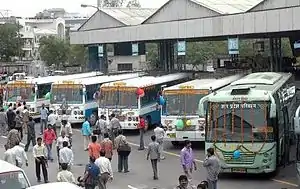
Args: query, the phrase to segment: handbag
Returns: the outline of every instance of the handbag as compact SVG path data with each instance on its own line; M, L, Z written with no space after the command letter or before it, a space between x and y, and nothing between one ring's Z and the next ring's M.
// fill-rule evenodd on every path
M116 150L118 151L131 152L131 148L129 144L125 141L124 140L123 138L120 142L119 148Z

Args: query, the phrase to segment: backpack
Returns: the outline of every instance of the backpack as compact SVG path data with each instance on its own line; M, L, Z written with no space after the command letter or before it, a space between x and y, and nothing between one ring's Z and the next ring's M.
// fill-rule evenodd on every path
M99 177L100 171L99 167L97 165L93 164L88 164L86 167L86 173L85 173L83 181L85 182L85 184L89 185L93 185L93 186L98 184Z

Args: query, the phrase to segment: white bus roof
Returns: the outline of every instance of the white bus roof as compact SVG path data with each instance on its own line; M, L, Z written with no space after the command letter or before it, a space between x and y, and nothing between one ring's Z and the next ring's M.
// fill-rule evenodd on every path
M235 75L231 76L218 79L197 79L183 83L172 86L163 89L166 90L178 90L182 89L181 86L192 86L194 90L195 89L210 89L215 90L230 84L231 83L241 78L243 76L241 75Z
M124 80L120 81L127 87L137 87L137 88L155 85L160 84L167 82L173 81L173 80L186 78L192 75L188 74L189 73L176 73L174 74L170 74L162 76L143 76L136 78ZM114 86L114 82L110 82L112 83L107 83L101 86L105 87L109 87Z
M0 168L0 173L8 172L19 171L23 171L22 169L18 167L3 160L0 160L0 164L1 170Z
M82 188L74 184L66 182L55 182L51 183L43 184L32 186L26 189L52 189L57 188L72 189L82 189Z
M43 84L51 83L63 80L71 80L79 78L84 78L93 77L98 75L102 75L104 73L98 72L89 72L87 73L73 74L69 75L61 76L63 75L55 76L51 76L35 78L26 80L22 80L25 81L28 83L32 83ZM14 82L10 82L8 83L12 83Z
M85 78L75 79L71 81L75 84L77 84L90 85L106 83L116 81L133 78L139 77L140 75L140 73L129 73L131 74L126 74L110 75L106 75L94 77ZM55 82L54 85L59 84L63 84L63 81L57 81L59 82Z
M216 101L231 99L235 96L237 95L241 95L244 97L248 97L249 99L254 98L261 98L266 100L270 97L266 94L273 94L287 81L291 78L292 74L290 73L285 73L265 72L259 72L255 73L249 74L248 75L234 82L218 91L216 94L210 94L209 99L213 101L218 100ZM239 94L239 89L242 93L242 91L248 90L250 91L245 94ZM236 91L233 95L232 92L235 90Z

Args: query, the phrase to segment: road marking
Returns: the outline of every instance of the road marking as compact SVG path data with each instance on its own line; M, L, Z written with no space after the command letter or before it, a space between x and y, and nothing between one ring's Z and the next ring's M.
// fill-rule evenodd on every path
M271 181L286 185L297 187L300 186L296 184L291 182L281 180L275 179L270 179ZM166 154L173 156L180 157L180 155L175 153L164 151L162 151ZM129 142L130 145L134 146L139 147L139 144L134 144L136 143ZM203 161L198 159L195 159L195 161L199 163L203 163ZM81 132L81 130L79 129L73 129L76 131ZM136 188L135 188L131 186L133 188L130 188L130 185L127 186L131 189L138 189ZM146 147L145 147L146 149L148 148Z
M131 189L139 189L137 188L136 188L130 185L128 185L128 188Z

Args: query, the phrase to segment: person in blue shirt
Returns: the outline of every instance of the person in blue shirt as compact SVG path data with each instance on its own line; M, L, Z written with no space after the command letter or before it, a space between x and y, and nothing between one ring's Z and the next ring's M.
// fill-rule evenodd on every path
M90 157L90 163L86 165L84 179L83 177L85 189L95 189L95 188L98 184L99 179L100 169L95 163L95 159L94 157Z
M92 134L91 127L87 117L86 116L85 121L82 125L82 134L84 138L84 148L86 152L88 150L88 146L90 141L90 137Z

